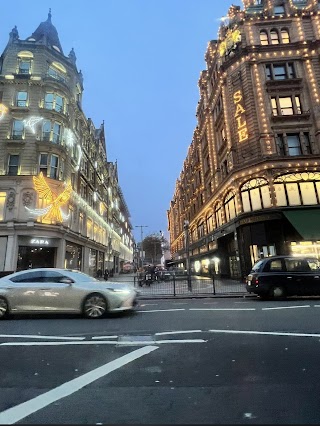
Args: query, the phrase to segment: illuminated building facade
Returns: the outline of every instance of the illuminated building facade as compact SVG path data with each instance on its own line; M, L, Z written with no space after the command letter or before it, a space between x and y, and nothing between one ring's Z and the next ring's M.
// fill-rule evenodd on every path
M192 268L198 273L207 274L211 269L222 276L240 278L247 274L254 262L262 257L278 254L304 254L320 257L320 61L320 2L316 0L243 0L243 7L231 6L220 28L217 40L210 41L205 55L207 69L202 71L199 80L200 99L197 108L197 125L182 168L168 212L171 250L175 263L185 264L189 253ZM186 248L186 232L189 232L190 242Z
M82 108L83 80L81 72L77 70L75 53L73 48L68 56L64 55L57 31L51 21L51 12L47 20L41 23L34 33L25 40L20 40L16 26L11 32L9 41L0 59L0 272L39 267L63 267L77 269L93 275L106 268L119 273L122 263L133 261L133 238L129 212L118 181L117 164L108 161L103 123L98 129L85 115Z

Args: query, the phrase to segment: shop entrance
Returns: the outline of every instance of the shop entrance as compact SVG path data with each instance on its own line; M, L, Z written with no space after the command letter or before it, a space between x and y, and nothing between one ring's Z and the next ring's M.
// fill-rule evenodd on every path
M56 248L52 247L37 247L23 246L19 246L18 260L17 265L17 271L32 268L51 267L55 267L55 262Z

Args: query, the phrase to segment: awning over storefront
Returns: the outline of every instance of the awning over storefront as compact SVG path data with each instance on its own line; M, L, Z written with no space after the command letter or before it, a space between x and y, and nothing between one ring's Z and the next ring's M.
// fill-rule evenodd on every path
M286 217L294 227L299 233L303 239L308 240L320 240L320 209L301 209L297 210L289 210L283 212Z

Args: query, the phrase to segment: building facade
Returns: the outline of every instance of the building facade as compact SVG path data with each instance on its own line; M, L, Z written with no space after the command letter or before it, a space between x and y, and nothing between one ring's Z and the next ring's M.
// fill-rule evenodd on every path
M120 272L122 263L133 260L133 238L129 212L118 181L117 164L108 161L103 123L96 129L91 119L86 118L82 108L83 82L82 74L77 69L74 49L65 57L49 11L48 19L40 24L33 34L25 40L20 40L17 27L11 31L8 43L0 59L0 271L11 271L39 267L57 267L78 269L94 276L100 270L113 269L115 273Z
M197 123L168 212L171 250L174 262L186 265L188 258L195 273L206 274L212 271L222 276L241 278L250 271L252 264L260 258L276 254L302 254L320 257L320 67L320 2L316 0L243 0L243 7L231 6L220 28L217 40L210 41L205 55L206 70L202 71L199 80L200 99L196 111Z

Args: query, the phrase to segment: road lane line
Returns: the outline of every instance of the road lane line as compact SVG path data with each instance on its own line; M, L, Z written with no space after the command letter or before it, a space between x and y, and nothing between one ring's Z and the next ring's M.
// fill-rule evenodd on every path
M320 305L314 305L314 307L320 307Z
M27 417L45 407L80 390L84 387L129 363L138 359L159 348L156 346L148 346L136 350L117 359L101 366L81 376L67 382L49 391L30 400L8 409L0 413L0 424L13 424Z
M181 344L186 343L206 343L207 341L208 340L200 339L187 339L185 340L159 340L155 342L156 345L163 344L171 344L177 343Z
M308 305L304 305L300 306L290 306L276 307L272 307L262 308L262 310L276 310L287 309L304 308L309 308L312 306Z
M84 337L75 337L69 336L71 337L65 336L52 336L42 335L10 335L0 334L0 338L28 338L41 339L45 339L50 340L48 339L57 340L83 340L86 338Z
M92 337L92 340L107 339L114 339L119 337L117 336L113 335L115 336L96 336Z
M190 308L189 311L254 311L257 309L255 308Z
M170 309L154 310L139 310L135 312L145 313L149 313L164 312L169 312L180 311L184 311L187 309L181 308L178 308L174 309Z
M166 335L183 334L196 333L200 333L203 331L201 330L190 330L186 331L176 331L164 332L160 332L154 334L157 336Z
M299 333L279 332L266 332L252 331L232 330L208 330L209 332L214 333L238 334L242 334L261 335L265 335L284 336L305 337L316 337L320 338L320 334L306 333Z

